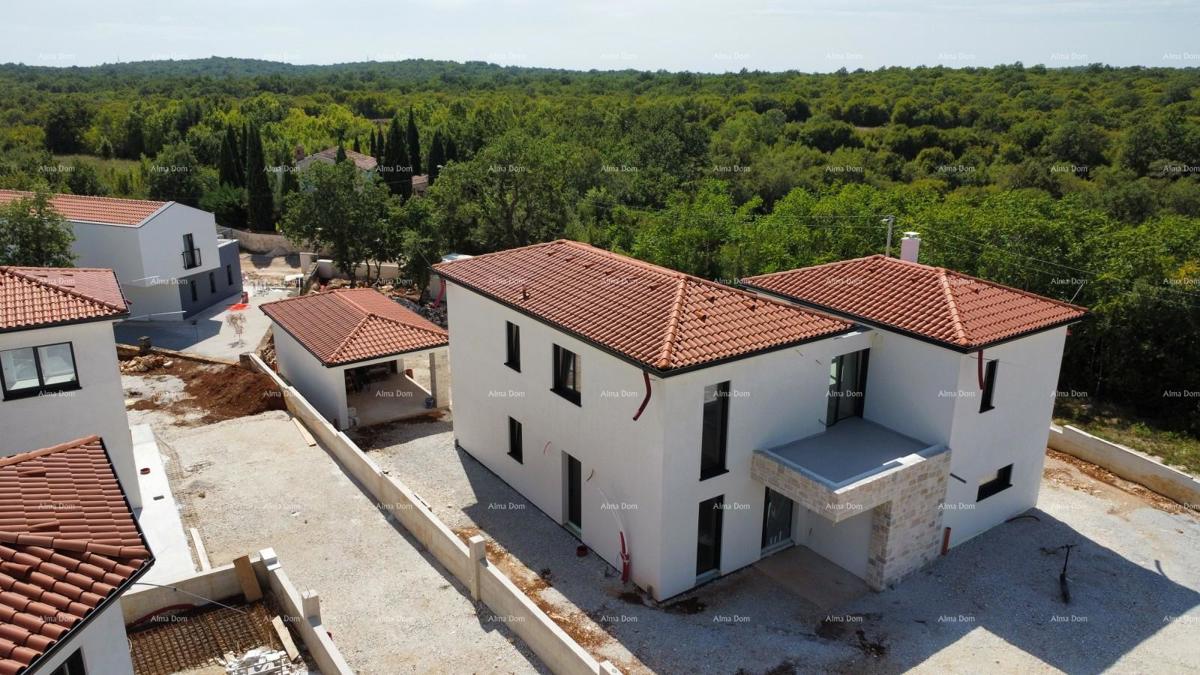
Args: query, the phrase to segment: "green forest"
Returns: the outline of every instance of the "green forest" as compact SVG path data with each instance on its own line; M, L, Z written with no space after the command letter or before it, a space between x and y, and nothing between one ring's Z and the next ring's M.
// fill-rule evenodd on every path
M479 253L566 236L730 284L742 276L884 252L889 228L922 234L921 260L1086 306L1094 314L1072 329L1060 382L1060 406L1110 404L1171 433L1200 434L1200 69L1082 67L902 68L832 73L571 71L429 61L300 66L261 61L216 58L64 68L0 65L0 187L175 200L213 211L222 226L281 231L338 249L339 258L400 260L419 284L431 263L447 252ZM343 164L297 175L296 159L334 146L367 154L396 170L363 177ZM413 174L429 174L429 191L413 197Z

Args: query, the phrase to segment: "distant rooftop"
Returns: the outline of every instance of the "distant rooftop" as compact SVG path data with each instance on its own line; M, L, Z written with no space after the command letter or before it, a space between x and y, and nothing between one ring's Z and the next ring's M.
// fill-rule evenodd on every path
M309 155L297 161L296 165L298 169L302 169L314 162L332 163L336 161L338 148L334 146ZM354 163L358 168L365 171L374 170L377 166L377 160L369 155L351 150L345 149L346 158Z
M75 222L80 222L127 226L140 226L152 215L171 202L141 200L62 194L53 194L50 201L52 206L64 219ZM15 190L0 190L0 205L7 204L18 199L32 197L35 193Z

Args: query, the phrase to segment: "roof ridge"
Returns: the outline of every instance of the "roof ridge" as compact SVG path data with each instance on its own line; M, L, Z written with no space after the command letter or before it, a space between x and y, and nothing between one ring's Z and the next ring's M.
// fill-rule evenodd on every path
M34 459L95 442L101 440L97 434L84 437L52 446L36 450L20 453L6 457L0 457L0 468L11 466L29 460Z
M359 320L351 330L347 332L347 336L330 353L330 358L334 357L342 351L357 335L362 329L364 324L373 316L369 313L364 313L363 318Z
M669 368L678 334L678 330L682 315L682 309L686 294L687 278L680 278L669 316L667 330L659 357L655 365L661 369Z
M49 289L61 292L86 301L98 304L118 312L127 312L129 307L121 307L106 301L66 288L43 281L34 276L20 272L19 270L11 267L0 267L0 272L5 272L11 274ZM46 268L49 269L63 269L70 270L75 268ZM112 273L111 269L105 271ZM114 283L116 281L114 272Z
M795 272L799 270L810 270L841 265L854 262L864 261L877 258L881 258L889 260L898 260L882 254L873 254L856 258L834 261L773 272L759 275L753 275L742 279L762 279L779 276Z
M951 290L946 269L940 268L934 268L937 273L937 277L938 281L941 286L950 316L954 332L959 341L969 341L970 337L966 335L966 331L962 321L960 315L954 296Z

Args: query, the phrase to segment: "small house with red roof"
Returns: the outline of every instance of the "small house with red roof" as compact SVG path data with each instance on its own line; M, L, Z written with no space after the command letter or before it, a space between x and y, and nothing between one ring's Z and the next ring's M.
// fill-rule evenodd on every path
M833 564L880 590L918 569L945 548L1034 504L1066 326L1084 316L1084 309L963 275L883 256L745 280L747 289L734 288L571 241L561 240L436 264L435 271L446 282L456 443L658 601L788 549L798 575Z
M449 380L445 370L448 335L442 328L376 290L368 288L352 288L313 293L264 304L260 308L271 319L278 371L339 430L424 415L449 405ZM429 378L426 386L414 379L414 368L405 368L405 363L417 364L417 359L427 359Z
M93 434L103 438L122 486L136 508L142 504L126 411L112 324L129 316L129 308L112 269L0 267L0 430L0 457Z
M0 675L47 673L101 673L119 675L134 673L119 599L152 565L155 560L100 436L87 436L49 447L0 458L0 600Z

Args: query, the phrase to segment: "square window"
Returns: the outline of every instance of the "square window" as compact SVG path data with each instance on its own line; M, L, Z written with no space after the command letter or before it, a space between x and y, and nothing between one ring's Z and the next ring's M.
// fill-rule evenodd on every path
M37 395L45 392L62 391L79 387L72 347L69 342L49 345L13 349L0 352L0 379L5 400Z
M71 383L76 381L76 373L72 350L69 343L51 345L38 347L38 360L41 366L43 384L48 385Z
M2 367L5 392L14 393L29 389L37 389L40 385L40 381L37 368L34 348L22 348L0 352L0 367Z

